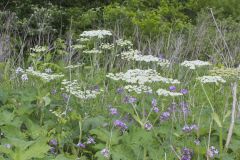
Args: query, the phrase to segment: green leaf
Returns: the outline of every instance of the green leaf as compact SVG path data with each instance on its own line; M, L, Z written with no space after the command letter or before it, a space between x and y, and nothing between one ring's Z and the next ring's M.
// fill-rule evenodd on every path
M25 160L35 158L43 158L48 151L49 151L50 147L51 146L47 145L47 139L45 138L39 138L39 139L34 142L36 143L34 143L26 150L22 153L22 156L23 160Z
M109 142L111 142L112 145L118 144L119 138L120 140L119 134L115 131L110 132L103 128L99 128L101 129L94 129L90 131L91 134L96 135L97 135L97 138L106 143Z

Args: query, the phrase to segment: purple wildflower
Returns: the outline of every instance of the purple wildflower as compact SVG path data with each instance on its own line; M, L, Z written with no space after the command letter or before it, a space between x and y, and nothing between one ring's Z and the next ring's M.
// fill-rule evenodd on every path
M159 53L158 56L159 59L161 60L165 58L165 56L161 53Z
M153 107L153 111L156 113L160 112L159 111L159 108L157 107Z
M77 144L76 143L76 147L82 148L86 148L86 145L80 142Z
M193 130L197 131L199 128L196 124L192 124L190 127L192 131Z
M67 102L69 98L69 95L65 93L63 93L62 96L64 101Z
M180 91L183 95L188 94L188 90L186 89L181 89L181 91Z
M58 92L57 91L56 89L52 89L51 92L52 95L54 95Z
M97 91L101 90L100 89L99 85L94 85L96 86L93 86L92 90Z
M126 130L128 127L127 126L123 121L119 120L115 120L114 122L114 126L121 128L122 130Z
M58 144L57 140L56 139L52 139L49 141L49 145L56 147Z
M124 92L124 88L120 87L121 88L117 88L116 92L119 94L122 94Z
M147 131L150 131L152 129L153 125L151 123L147 122L144 126Z
M118 113L118 112L117 108L110 108L109 111L111 115L117 115Z
M194 130L197 131L198 130L198 126L196 124L190 125L185 124L183 128L182 129L183 131L188 133Z
M211 158L213 158L219 154L219 151L213 146L212 146L208 149L207 154L207 156Z
M160 116L160 120L163 121L167 121L170 117L170 113L168 112L163 112Z
M101 150L101 154L106 158L109 158L110 154L110 153L109 149L105 148Z
M183 148L181 152L182 152L181 160L191 160L193 155L193 151L185 147L186 148Z
M152 99L152 103L151 101L152 107L156 107L157 105L157 100L156 99Z
M196 145L200 145L200 141L201 140L197 139L195 140L194 141L194 142Z
M136 102L138 100L134 97L130 96L126 96L124 99L124 102L127 103L131 104Z
M170 86L169 89L171 92L176 91L176 86Z
M88 137L87 142L85 143L90 144L95 144L96 143L93 137Z

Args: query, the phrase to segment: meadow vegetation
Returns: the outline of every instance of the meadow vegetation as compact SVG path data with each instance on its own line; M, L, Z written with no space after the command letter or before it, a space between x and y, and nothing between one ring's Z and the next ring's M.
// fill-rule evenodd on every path
M54 0L50 1L26 0L12 1L2 0L0 4L0 23L0 100L0 159L5 160L67 160L71 159L86 160L189 160L240 160L240 107L239 103L240 57L240 41L239 4L237 0L218 0L211 2L204 0L195 1L191 0L178 1L160 0L88 1L60 1Z

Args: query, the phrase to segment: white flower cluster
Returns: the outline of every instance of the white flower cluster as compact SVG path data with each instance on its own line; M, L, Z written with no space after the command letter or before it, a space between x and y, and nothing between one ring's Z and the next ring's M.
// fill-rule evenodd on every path
M93 49L91 50L87 50L83 51L83 53L90 54L99 54L103 52L101 50Z
M64 85L64 89L67 90L65 91L77 97L78 98L86 100L87 99L91 99L96 98L98 94L100 94L102 90L88 90L82 91L80 86L78 85L77 80L75 80L71 82L72 81L63 80L62 83Z
M17 73L15 74L20 74L24 73L24 72L23 68L19 67L18 67L15 72Z
M226 79L225 81L221 76L201 76L203 77L199 77L196 79L200 80L201 83L226 83Z
M85 31L79 36L84 37L86 37L91 38L96 37L100 39L101 39L107 36L111 36L112 34L110 31L106 30L94 30L90 31Z
M161 66L167 66L171 63L169 61L165 59L161 59L157 57L150 55L142 55L141 56L140 51L136 50L128 50L130 51L125 51L121 53L122 60L123 59L125 59L129 61L132 60L132 61L145 62L149 63L150 62L155 62Z
M37 71L35 71L31 68L30 68L26 70L27 73L34 76L38 77L48 82L50 82L50 81L64 77L64 75L62 74L50 74L44 73Z
M112 73L107 74L106 76L114 80L121 80L125 81L129 83L137 83L141 85L146 84L144 83L160 82L160 81L165 83L172 84L177 84L181 83L177 80L160 76L159 73L154 70L150 69L146 70L136 69L132 69L134 70L129 70L125 73L122 72L114 74Z
M42 52L46 52L47 51L47 47L43 46L40 46L36 45L35 47L30 49L32 51L38 53Z
M129 92L136 92L137 94L146 93L152 93L152 91L151 87L143 85L128 85L123 88Z
M87 38L79 38L81 39L77 39L77 41L82 42L88 42L90 40Z
M198 67L206 66L210 66L211 64L211 63L204 61L199 60L195 60L193 61L185 61L181 63L181 66L184 66L188 68L193 70L197 68Z
M69 69L72 69L80 67L84 65L84 63L80 64L72 65L69 65L63 68Z
M86 48L86 45L77 44L72 46L74 48L72 49L78 50Z
M133 46L132 42L128 40L119 39L117 40L116 41L117 46L124 47L132 47Z
M106 50L112 50L114 48L114 44L104 43L103 42L100 46L101 49Z
M159 89L155 92L160 96L172 96L173 97L177 96L181 96L184 94L177 92L173 92L163 89Z

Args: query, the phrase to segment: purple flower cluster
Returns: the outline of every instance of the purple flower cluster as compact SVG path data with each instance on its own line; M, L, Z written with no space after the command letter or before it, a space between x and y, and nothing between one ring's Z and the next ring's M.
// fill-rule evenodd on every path
M114 122L114 126L119 128L123 131L127 130L129 128L127 126L123 121L119 120L115 120Z
M175 92L177 90L176 86L170 86L169 89L171 92ZM186 89L181 89L180 92L181 93L184 95L188 94L188 90Z
M49 142L50 147L51 145L50 152L50 153L55 154L57 154L57 147L58 143L56 139L51 139Z
M89 144L95 144L96 143L94 138L90 136L90 138L89 136L86 143Z
M124 88L120 87L119 88L118 87L116 91L118 94L122 94L124 92Z
M172 92L176 91L177 87L176 89L176 86L171 86L170 85L169 90Z
M180 92L181 93L184 95L188 94L188 90L186 89L181 89Z
M85 143L82 143L81 141L76 144L76 147L83 149L86 148L86 144L88 144L88 145L92 144L96 144L95 139L94 138L90 136L90 138L89 136L87 140L85 145Z
M209 158L213 158L219 154L219 151L213 146L212 146L208 149L207 154L207 155Z
M109 158L110 157L110 153L109 149L105 148L101 150L101 154L106 158Z
M188 133L193 131L193 130L197 131L199 128L196 124L188 125L186 123L182 129L184 133L185 132Z
M76 144L76 147L82 148L86 148L86 145L84 143L78 142L80 143Z
M159 108L157 106L157 100L156 99L152 99L152 103L151 101L153 111L156 113L160 112L159 111Z
M109 110L110 114L113 115L117 115L118 113L118 112L117 108L112 108L112 106Z
M192 150L185 147L185 148L182 149L182 153L181 160L191 160L193 155L193 151Z
M170 116L171 116L170 112L163 112L160 116L160 121L165 121L169 120Z
M124 99L124 102L128 104L132 104L136 102L138 100L134 97L130 96L126 96Z
M147 122L144 126L144 128L148 131L150 131L153 127L153 125L151 123Z

